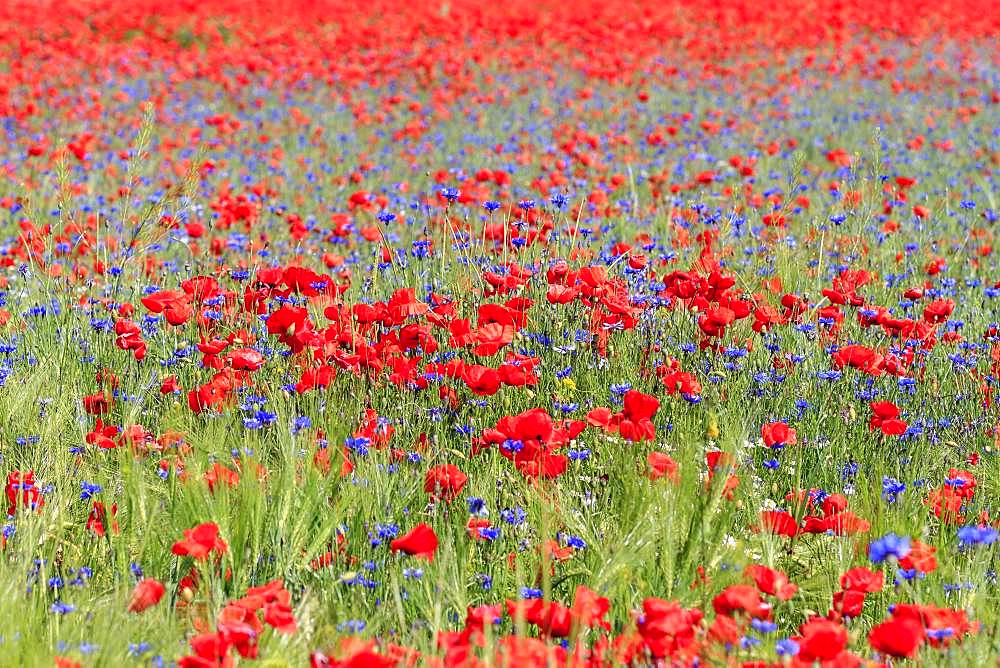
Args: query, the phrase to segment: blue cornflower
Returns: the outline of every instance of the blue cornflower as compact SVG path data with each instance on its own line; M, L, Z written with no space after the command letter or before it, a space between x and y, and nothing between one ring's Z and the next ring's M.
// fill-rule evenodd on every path
M150 651L152 647L148 642L140 642L138 643L130 643L128 647L128 652L129 656L137 657Z
M349 620L340 623L336 626L338 631L350 633L361 633L366 627L366 622L363 620Z
M271 424L277 420L277 414L267 411L261 409L254 412L254 418L258 421L263 425L267 425Z
M906 487L905 483L890 477L887 476L883 477L882 486L883 490L882 495L885 500L891 503L896 501L898 495L905 491Z
M800 649L799 644L790 638L778 641L775 646L776 653L780 656L794 656L798 654Z
M90 483L86 481L80 481L81 489L80 500L88 500L103 491L101 485L94 483Z
M512 509L503 509L500 514L502 519L509 524L516 526L525 522L527 517L527 512L523 509L519 507Z
M482 498L474 497L469 497L467 500L468 509L469 513L474 515L482 513L485 509L486 505L485 502Z
M75 606L71 604L60 601L56 601L50 608L50 611L54 613L64 615L74 611L75 610Z
M897 560L906 556L910 551L910 538L890 533L870 543L868 549L869 558L874 563L881 563L893 556Z
M496 540L500 535L500 529L496 527L481 527L477 530L480 537L490 541Z
M515 439L508 439L501 444L501 448L508 452L512 453L516 453L523 449L524 445L522 441Z
M759 633L766 634L771 633L777 630L778 626L773 622L756 619L751 619L751 627Z
M307 416L304 415L295 417L292 423L292 433L298 433L311 427L312 425L312 420Z
M377 524L375 528L377 533L380 538L394 538L398 536L399 532L399 527L395 524L390 523L388 524Z
M967 547L975 545L989 545L997 541L998 535L997 529L987 526L982 527L970 525L962 527L957 531L957 536L961 547Z
M627 393L633 386L629 383L624 383L620 384L612 384L609 388L612 394L621 396Z
M941 629L927 629L926 634L928 637L936 640L941 640L946 639L954 635L954 629L950 627L946 627Z
M345 446L360 456L366 456L369 452L368 448L370 444L369 439L364 437L350 437L345 440Z

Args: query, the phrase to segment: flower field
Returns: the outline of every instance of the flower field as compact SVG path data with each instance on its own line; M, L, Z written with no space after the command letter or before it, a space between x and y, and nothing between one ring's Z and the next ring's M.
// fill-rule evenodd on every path
M373 668L992 665L1000 653L1000 593L997 576L1000 410L1000 12L990 0L913 3L848 0L536 1L287 0L8 0L0 6L0 464L7 512L0 531L0 665Z

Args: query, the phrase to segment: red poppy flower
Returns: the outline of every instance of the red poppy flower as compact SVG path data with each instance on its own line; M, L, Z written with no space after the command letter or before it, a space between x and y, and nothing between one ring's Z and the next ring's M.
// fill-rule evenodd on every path
M439 543L438 538L433 529L425 523L420 523L406 534L390 542L391 551L395 552L399 551L409 555L420 557L432 561L434 557Z
M587 627L599 626L607 630L610 629L610 624L603 619L610 609L609 599L600 596L594 591L583 585L578 585L575 594L571 612L572 617L577 624Z
M94 501L91 511L88 516L86 526L87 530L92 531L96 536L101 537L105 536L107 530L106 525L109 519L107 510L103 502L98 501ZM112 532L116 535L120 532L119 525L116 518L117 512L117 504L112 504L110 514Z
M294 634L297 629L297 624L292 613L291 607L285 603L277 602L265 604L263 616L263 621L280 633L285 634Z
M882 591L884 583L884 574L880 571L876 572L872 571L865 567L857 567L849 570L842 575L840 579L840 585L845 590L872 593Z
M796 432L783 422L773 422L762 425L761 434L766 446L772 448L788 445L794 445L796 442Z
M781 535L789 537L794 537L798 532L798 527L793 516L789 513L785 511L763 511L761 514L761 522L762 528L776 535Z
M132 351L134 358L138 361L144 360L147 350L147 346L141 335L141 329L135 323L125 319L120 319L115 324L114 329L116 336L115 344L120 350Z
M170 375L163 379L160 388L160 394L169 394L180 391L181 387L178 383L176 376Z
M935 571L938 565L937 559L935 556L936 548L928 545L918 540L913 540L911 544L910 552L906 556L899 560L900 567L904 569L914 569L926 574Z
M665 453L657 451L652 451L647 456L647 462L649 469L649 475L650 479L655 480L666 477L676 485L679 481L678 463Z
M285 305L269 315L266 324L268 334L277 335L281 341L290 347L294 354L304 349L312 329L307 310L304 308Z
M462 379L473 393L480 396L491 396L497 392L501 385L500 377L497 371L491 368L479 365L466 365L462 373Z
M255 371L264 366L265 360L264 356L259 352L250 348L242 348L237 350L228 352L226 357L233 369L244 371Z
M129 612L138 613L143 611L157 604L162 598L165 592L165 588L163 584L152 578L144 578L138 582L134 589L127 609Z
M96 421L94 429L89 432L85 437L85 441L102 449L111 449L117 447L118 444L114 438L119 434L119 428L114 425L105 425L99 417Z
M867 638L872 648L883 654L899 658L910 658L915 655L924 641L925 635L924 629L920 622L909 618L894 618L873 627Z
M624 406L618 426L619 433L626 440L636 442L651 440L655 439L655 427L651 421L659 407L659 401L656 397L633 390L628 390L624 397Z
M753 579L756 587L763 593L774 596L783 601L790 600L798 590L797 585L791 583L786 575L780 571L761 565L754 564L749 566L744 570L745 575Z
M720 614L714 619L707 632L707 639L715 644L726 646L732 646L738 643L741 633L741 625L733 617Z
M713 599L712 604L717 614L731 616L738 611L760 619L768 619L771 614L771 605L764 601L756 588L748 585L736 584L727 587Z
M550 637L561 638L569 636L573 621L570 609L557 602L547 602L540 599L530 599L532 600L506 601L508 615L516 620L521 620L538 627L540 632Z
M906 432L908 427L907 423L899 419L900 411L898 407L891 402L884 401L870 403L869 406L873 413L869 421L870 430L879 429L886 435L893 436L898 436Z
M239 474L231 469L217 462L204 474L204 479L208 486L210 492L214 492L217 484L221 482L229 487L233 487L239 483Z
M485 536L480 531L480 529L486 529L491 527L491 524L489 520L485 518L475 517L470 517L466 525L466 529L469 537L474 540L486 540Z
M513 341L515 330L512 324L502 324L495 321L482 325L473 333L474 339L477 344L472 351L477 356L488 356L494 354L502 348Z
M91 415L100 415L107 414L110 410L111 400L102 393L94 394L83 397L83 406L85 411Z
M870 348L860 345L852 344L840 348L832 354L832 359L835 369L841 369L846 366L861 370L872 375L880 375L879 365L882 363L883 357Z
M565 473L568 465L568 456L560 454L553 454L547 451L542 451L535 459L516 461L516 468L527 478L534 478L551 479L556 478Z
M14 516L18 507L28 510L40 510L44 503L44 499L36 484L34 471L23 472L18 469L9 473L5 490L8 505L7 516Z
M595 427L600 427L607 430L612 424L612 411L606 407L598 407L589 411L586 416L588 424Z
M232 659L228 655L233 643L221 633L204 633L192 637L189 642L193 655L182 657L178 660L178 668L204 668L208 666L228 667L234 665Z
M424 491L433 498L440 498L446 501L453 501L461 492L469 477L453 464L446 464L430 468L425 476Z
M835 614L830 617L837 620L836 614L852 618L859 617L862 613L866 595L863 591L850 590L836 592L833 597L833 611Z
M978 628L978 624L969 621L966 611L938 607L930 604L924 605L899 603L893 607L893 617L897 619L908 619L920 624L926 630L941 631L947 629L951 632L947 634L936 634L926 638L933 647L946 646L952 643L961 641L964 636L973 632Z
M933 324L939 324L945 322L951 315L955 308L955 302L950 299L938 299L926 305L923 311L923 318L925 322Z
M162 313L169 324L176 326L184 325L194 314L193 310L189 304L187 294L177 291L162 290L141 298L142 304L153 313L158 314Z
M801 637L796 639L799 644L800 650L797 658L810 664L817 661L827 661L835 658L846 648L848 641L848 632L840 623L818 617L814 617L800 627Z
M179 556L189 555L197 559L205 559L213 552L220 556L226 552L228 548L227 544L219 537L219 528L215 523L209 522L184 531L184 539L173 544L172 553Z
M647 598L643 603L643 614L637 624L638 632L653 658L659 659L676 656L697 645L697 636L703 616L702 611L696 608L686 609L676 602L655 598Z
M859 517L849 510L838 513L833 513L825 517L811 516L805 517L801 531L805 533L824 533L831 531L838 535L849 535L867 532L870 528L870 522Z

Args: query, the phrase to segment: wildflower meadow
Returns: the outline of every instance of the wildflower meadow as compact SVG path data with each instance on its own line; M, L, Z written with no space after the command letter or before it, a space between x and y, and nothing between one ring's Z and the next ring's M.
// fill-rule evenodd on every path
M993 0L661 0L434 0L6 0L0 3L0 459L6 514L0 527L0 666L470 668L986 666L1000 656L998 567L1000 447L1000 11Z

